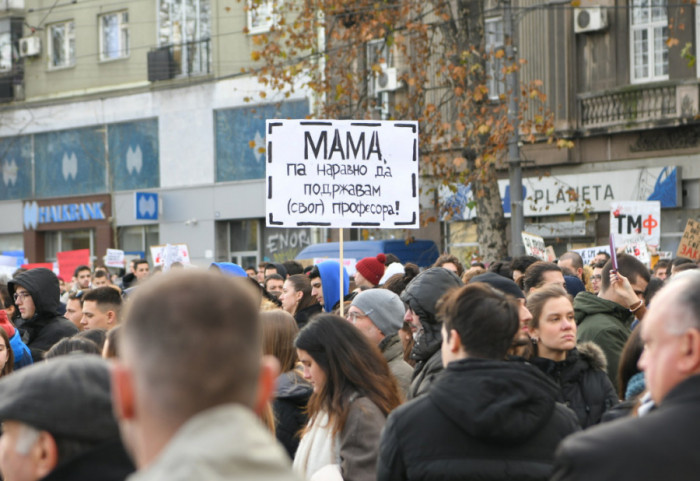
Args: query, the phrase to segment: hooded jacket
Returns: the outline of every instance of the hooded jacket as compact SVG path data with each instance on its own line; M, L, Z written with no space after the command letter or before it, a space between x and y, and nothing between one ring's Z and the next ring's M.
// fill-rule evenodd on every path
M566 359L560 362L556 362L546 358L536 357L530 361L559 385L561 396L559 401L564 403L576 413L582 429L600 423L603 413L619 402L618 397L606 373L606 360L603 352L598 346L590 342L585 342L568 352Z
M334 305L340 301L340 266L338 262L334 261L325 261L317 265L321 279L323 294L323 310L328 313L332 312ZM349 291L349 275L343 266L343 297L347 295Z
M577 338L578 342L590 341L598 345L604 352L607 362L607 372L613 386L617 386L617 373L620 355L631 332L631 325L634 320L634 314L623 306L612 301L604 299L588 292L583 292L576 296L573 303L577 328Z
M442 371L442 361L440 353L440 348L442 341L441 331L442 323L436 319L436 303L449 290L463 285L458 276L452 272L441 267L435 267L426 270L418 275L410 282L401 295L401 299L419 316L423 332L416 340L410 357L417 361L408 398L411 399L427 391L435 376Z
M273 405L273 409L275 421L275 434L279 442L283 445L291 459L293 459L300 440L300 432L308 421L305 410L309 399L313 391L312 386L308 383L294 370L280 375L277 380L277 390Z
M46 351L63 338L70 337L79 332L78 328L70 321L59 314L60 294L58 279L52 271L44 268L35 268L22 273L8 283L9 294L13 298L17 285L25 288L30 294L35 306L35 312L32 318L28 319L20 318L17 322L17 327L20 332L22 340L30 350L34 361L42 360Z
M467 480L471 479L506 480L547 480L552 471L555 448L563 438L579 429L577 420L573 412L564 406L555 402L558 392L557 385L528 363L474 359L452 361L427 394L398 408L390 414L381 440L377 481L410 480Z

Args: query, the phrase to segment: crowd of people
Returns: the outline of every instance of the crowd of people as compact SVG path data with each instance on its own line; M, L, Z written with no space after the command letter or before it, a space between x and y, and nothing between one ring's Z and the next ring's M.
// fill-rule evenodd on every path
M603 251L587 266L573 250L548 263L529 256L465 266L455 255L443 254L429 269L403 263L391 253L358 260L352 277L338 262L330 260L306 267L295 261L245 266L219 261L205 269L177 264L150 272L147 260L132 261L129 274L117 279L103 267L78 266L71 280L60 279L48 268L19 269L0 289L0 402L0 473L5 481L239 479L331 481L468 480L695 480L700 464L693 443L700 424L700 344L700 269L691 259L660 260L650 269L633 256L618 253L615 264Z

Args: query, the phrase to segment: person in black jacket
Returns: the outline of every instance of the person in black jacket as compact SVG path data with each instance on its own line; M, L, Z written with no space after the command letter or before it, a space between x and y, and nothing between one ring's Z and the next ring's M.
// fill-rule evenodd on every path
M586 428L600 422L603 413L619 402L618 397L606 373L606 357L598 346L590 341L576 345L576 325L571 297L560 286L546 286L530 294L527 299L528 308L532 314L529 328L529 332L534 341L535 356L529 361L549 376L560 386L561 396L559 400L563 402L576 413L582 428Z
M416 363L407 399L412 399L427 392L434 379L443 369L440 353L440 348L442 340L441 331L441 324L435 316L437 302L448 290L461 286L462 282L456 274L442 267L433 267L422 272L411 281L401 295L401 300L405 302L408 307L404 319L412 328L414 335L415 342L410 356Z
M8 283L8 289L22 318L17 320L16 325L20 332L23 341L31 351L34 362L42 360L44 355L55 343L64 338L73 336L79 332L78 328L70 321L58 313L60 302L60 291L58 279L51 270L43 268L35 268L20 274Z
M700 458L697 447L700 430L700 271L695 270L675 277L655 297L641 324L641 336L645 346L639 365L644 371L648 389L657 408L641 417L629 417L602 424L570 437L563 442L556 453L555 481L593 480L600 481L646 481L665 480L684 481L697 480L700 472Z
M550 379L528 363L503 361L519 326L518 305L498 291L482 283L473 283L446 295L440 302L438 317L443 319L441 357L447 367L426 394L398 408L390 414L380 443L377 481L422 480L458 481L473 479L506 480L546 480L551 473L555 448L563 438L580 429L574 413L555 401L559 389Z
M278 440L285 448L289 456L293 458L300 440L300 432L307 422L306 407L313 390L311 385L303 378L302 372L296 369L298 361L294 340L299 331L293 316L280 309L269 311L261 312L260 317L263 335L263 354L274 356L280 363L280 374L277 379L275 396L272 404L275 426L275 434Z

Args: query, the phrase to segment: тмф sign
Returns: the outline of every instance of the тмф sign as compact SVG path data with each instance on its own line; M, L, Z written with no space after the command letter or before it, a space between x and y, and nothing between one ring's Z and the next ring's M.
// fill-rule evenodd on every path
M269 227L294 227L307 226L330 227L419 228L418 122L386 122L335 120L268 120L266 127L266 220Z

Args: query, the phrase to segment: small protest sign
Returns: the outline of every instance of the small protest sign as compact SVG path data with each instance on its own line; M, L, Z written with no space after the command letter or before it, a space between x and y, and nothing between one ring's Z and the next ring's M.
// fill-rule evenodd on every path
M589 265L598 253L604 252L610 255L610 249L609 245L601 245L603 246L598 246L579 249L574 249L573 251L578 253L581 255L584 265Z
M543 237L523 232L521 233L523 242L527 255L531 255L541 260L546 260L547 256L545 243Z
M419 228L418 123L413 121L400 122L333 120L268 120L266 144L266 221L268 227L298 227L307 226L326 227Z
M635 256L639 261L648 266L650 266L651 262L651 258L648 247L645 243L641 242L631 242L625 245L625 253L629 255Z
M66 282L71 280L77 267L83 265L90 265L90 249L80 249L78 250L66 251L57 253L57 259L59 274Z
M682 238L677 251L677 256L691 259L697 262L700 258L700 222L693 219L688 219Z
M661 204L657 201L636 201L632 202L616 202L611 204L610 217L610 233L614 235L616 245L621 246L630 243L645 243L651 247L658 248L660 241L660 216Z
M179 262L183 264L190 264L191 262L187 244L167 244L163 245L151 246L150 248L154 266L158 266L161 265L169 267L173 262Z
M107 267L124 268L125 264L125 254L123 250L116 249L112 249L108 248L106 251L106 254L104 258L105 266Z

